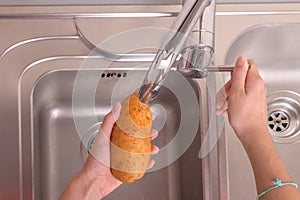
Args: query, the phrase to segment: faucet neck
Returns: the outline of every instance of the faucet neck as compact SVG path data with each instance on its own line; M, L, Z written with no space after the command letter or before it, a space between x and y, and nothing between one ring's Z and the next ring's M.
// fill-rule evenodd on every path
M200 36L200 43L206 43L212 50L214 46L214 36L213 34L214 30L215 0L187 0L182 10L176 19L166 39L167 43L159 50L152 63L150 67L142 85L147 86L150 82L153 83L153 87L151 89L155 88L152 93L153 94L160 89L170 70L177 58L181 53L186 42L196 23L200 18L200 28L206 31ZM205 62L205 64L196 66L191 66L190 72L201 72L199 73L195 73L195 76L188 76L190 77L199 78L203 78L206 73L206 68L210 65ZM209 52L209 55L201 53L204 51L200 50L200 60L202 55L205 60L211 60L214 51ZM139 93L139 98L144 97L143 96L146 91L142 86ZM166 64L162 65L163 60ZM211 34L203 34L206 32ZM211 35L209 37L205 35ZM204 10L208 9L208 11ZM196 70L193 68L197 68Z

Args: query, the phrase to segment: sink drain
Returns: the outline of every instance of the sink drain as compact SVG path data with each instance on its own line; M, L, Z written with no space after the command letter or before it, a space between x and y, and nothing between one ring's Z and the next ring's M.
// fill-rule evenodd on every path
M102 123L102 121L91 126L88 130L86 134L82 137L80 147L80 151L83 162L86 160L92 147L94 140L97 135L97 134L99 131L100 126Z
M300 112L300 97L297 93L289 91L280 91L273 94L267 97L268 105L268 125L269 131L272 136L274 141L278 143L292 143L300 141L300 126L299 122Z
M285 112L281 111L275 111L271 113L268 119L268 124L269 128L273 130L275 132L283 132L287 130L289 126L289 118L287 114Z

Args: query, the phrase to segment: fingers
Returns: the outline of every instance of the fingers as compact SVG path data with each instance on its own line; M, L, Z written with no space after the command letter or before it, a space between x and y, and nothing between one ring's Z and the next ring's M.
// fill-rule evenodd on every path
M158 154L159 150L159 147L157 146L152 145L152 155Z
M121 103L117 102L112 109L112 111L111 111L113 115L113 118L114 122L117 121L118 117L119 119L121 108Z
M260 73L259 75L259 70L257 66L252 59L250 59L248 60L249 66L251 66L248 71L248 74L247 79L250 79L250 82L254 77L254 79L261 78Z
M155 113L154 112L150 113L152 114L152 121L154 121L156 117Z
M247 72L251 75L258 75L259 77L259 71L257 66L253 60L251 59L249 59L248 62L249 66L252 66L249 68L249 72Z
M238 92L245 92L245 86L247 74L249 66L247 59L244 57L239 57L236 63L236 65L232 73L231 80L231 92L235 93Z
M154 155L158 154L159 152L159 147L154 145L152 145L152 150L151 154ZM149 163L148 169L150 169L154 166L155 162L155 160L151 159ZM153 129L152 132L156 132L158 135L158 132L157 131Z
M154 155L158 153L159 151L159 147L153 145L152 148L152 155ZM148 169L150 169L154 166L155 162L155 160L151 159L150 158Z
M121 105L120 103L116 103L113 108L112 111L105 116L101 125L101 130L105 137L106 138L110 138L111 133L114 125L118 118L119 118L121 109ZM158 131L154 129L152 129L151 134L151 140L152 140L158 137ZM159 147L153 145L152 147L151 154L154 155L158 153L159 151ZM151 168L154 166L155 162L153 159L151 159L149 164L149 168ZM154 120L155 116L152 112L152 117ZM102 136L101 138L103 139Z
M148 169L150 169L154 166L155 162L152 158L149 163Z
M105 116L103 121L101 125L101 129L107 138L110 138L110 135L112 131L114 124L119 117L121 109L121 105L120 103L116 103L113 108L112 111Z
M151 136L151 140L155 139L155 137L156 139L158 135L158 131L154 129L152 129ZM154 155L158 153L159 151L159 147L157 146L152 145L152 155Z
M250 92L251 93L253 91L257 91L261 93L266 93L266 87L264 82L262 78L259 73L259 70L257 66L254 62L253 60L249 60L249 64L251 64L251 68L249 70L247 77L246 89L246 93Z
M152 129L151 134L151 140L153 140L158 137L158 131L154 129Z
M159 150L159 147L153 145L152 148L152 155L158 154ZM154 165L155 164L155 160L151 159L149 162L148 170L149 169L151 169Z

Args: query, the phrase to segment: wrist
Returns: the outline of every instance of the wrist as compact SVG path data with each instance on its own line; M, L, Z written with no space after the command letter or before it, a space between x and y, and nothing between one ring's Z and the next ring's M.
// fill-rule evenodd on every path
M246 147L257 144L257 141L263 141L264 143L273 142L272 139L272 138L267 128L267 126L259 126L261 127L257 127L245 129L239 131L235 131L238 137L243 146Z
M60 198L60 200L78 199L85 200L98 199L96 200L102 199L103 196L99 189L98 191L96 182L94 180L90 179L88 175L82 170L80 172L75 175L69 184Z
M82 173L82 175L87 182L94 188L94 190L98 192L98 196L102 198L103 198L109 194L116 188L121 184L121 182L114 178L112 174L111 175L110 167L102 163L94 158L93 156L89 155L83 168L80 173Z
M103 197L103 195L99 189L98 182L96 177L91 176L89 172L82 169L78 174L78 182L81 187L81 189L85 191L86 192L86 196L90 197L88 198L86 199L102 199Z

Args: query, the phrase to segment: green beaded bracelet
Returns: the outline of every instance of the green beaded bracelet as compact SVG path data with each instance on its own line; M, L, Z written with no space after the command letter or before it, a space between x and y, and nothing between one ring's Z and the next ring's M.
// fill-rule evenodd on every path
M298 188L298 185L296 183L292 182L282 182L282 180L278 178L277 178L273 181L272 182L274 186L271 187L267 189L261 193L257 196L256 200L259 200L260 196L261 197L272 190L277 188L280 187L288 185L291 185L297 188Z

